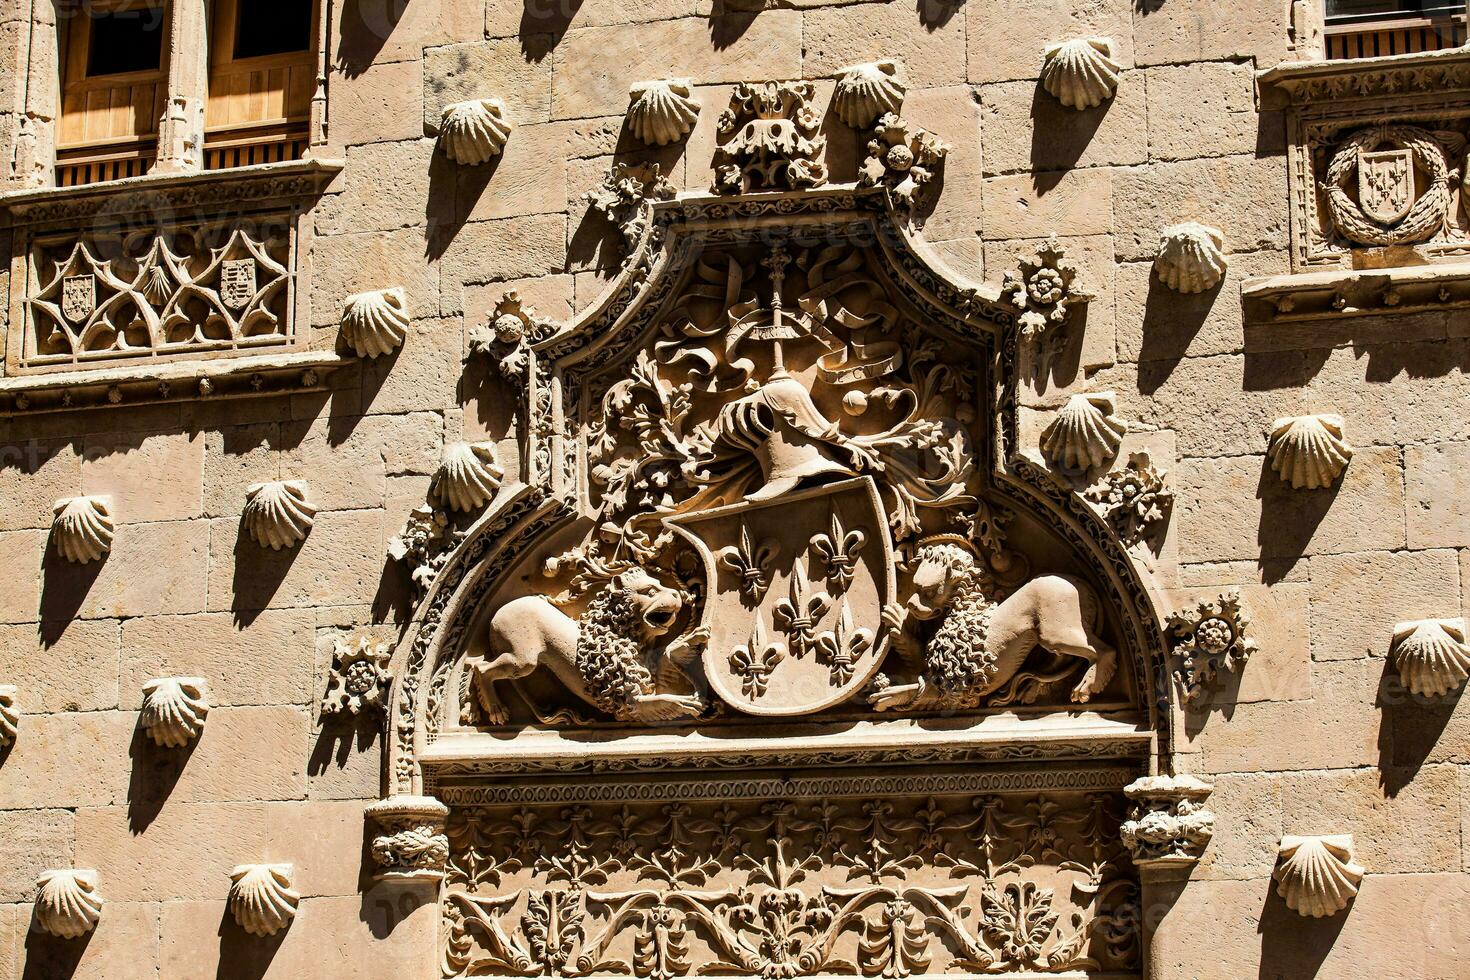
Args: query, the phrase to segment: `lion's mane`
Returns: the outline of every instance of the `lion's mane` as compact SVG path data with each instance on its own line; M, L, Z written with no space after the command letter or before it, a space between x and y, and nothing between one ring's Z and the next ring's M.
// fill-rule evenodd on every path
M985 646L990 618L996 606L986 595L986 589L992 580L969 553L951 544L932 545L943 550L951 565L967 563L968 567L940 625L926 646L924 656L928 681L934 687L939 706L952 710L974 708L997 671L995 655L987 653Z
M628 719L633 698L653 692L654 684L653 673L638 638L641 628L640 613L633 600L633 590L625 588L609 588L592 601L580 621L574 664L584 677L588 693L599 709L621 720Z

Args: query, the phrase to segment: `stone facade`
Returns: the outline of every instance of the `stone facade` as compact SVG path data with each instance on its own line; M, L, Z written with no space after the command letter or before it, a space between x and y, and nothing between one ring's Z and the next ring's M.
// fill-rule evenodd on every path
M0 233L5 362L0 382L0 699L0 978L370 978L996 975L1221 980L1247 976L1445 978L1470 975L1470 710L1457 707L1470 666L1470 431L1469 51L1325 62L1312 2L718 0L661 6L456 0L317 0L287 158L222 166L205 0L169 0L148 173L73 185L65 54L87 22L68 4L0 4Z

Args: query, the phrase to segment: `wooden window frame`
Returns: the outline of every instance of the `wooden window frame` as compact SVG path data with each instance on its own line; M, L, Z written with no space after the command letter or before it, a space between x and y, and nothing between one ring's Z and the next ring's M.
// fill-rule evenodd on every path
M158 124L166 98L169 45L160 41L160 63L158 68L88 77L86 70L89 59L92 34L90 13L85 12L67 23L61 45L60 86L61 98L57 139L57 154L68 156L67 162L94 162L104 159L129 158L142 155L156 145ZM66 103L71 98L92 92L151 83L155 88L153 105L149 111L149 130L131 136L74 141L66 141L63 137L68 117L77 114L66 110ZM109 12L131 8L156 8L161 12L160 30L166 38L171 26L172 6L167 0L92 0L87 11Z

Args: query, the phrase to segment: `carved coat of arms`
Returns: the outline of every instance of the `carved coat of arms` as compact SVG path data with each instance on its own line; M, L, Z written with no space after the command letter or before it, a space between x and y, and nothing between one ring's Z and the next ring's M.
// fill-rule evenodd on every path
M248 306L256 294L256 264L253 258L223 260L220 267L220 295L226 306L233 310L241 310Z
M1360 152L1358 162L1358 185L1359 203L1366 215L1384 225L1393 224L1408 214L1416 199L1413 154L1409 148Z
M94 275L86 274L66 277L62 283L61 309L64 316L73 324L79 324L87 319L95 309L96 301L96 283Z

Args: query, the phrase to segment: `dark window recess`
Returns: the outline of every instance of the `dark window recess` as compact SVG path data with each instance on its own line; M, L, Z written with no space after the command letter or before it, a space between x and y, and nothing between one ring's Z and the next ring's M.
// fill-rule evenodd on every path
M233 58L238 59L305 51L311 48L312 0L239 0Z
M1465 10L1465 0L1327 0L1326 10L1328 24L1370 23L1374 21L1410 18L1442 18L1463 14Z
M87 76L93 77L140 71L158 70L161 65L163 10L159 7L101 13L91 15L87 59Z

